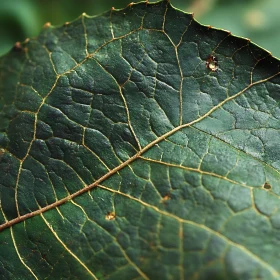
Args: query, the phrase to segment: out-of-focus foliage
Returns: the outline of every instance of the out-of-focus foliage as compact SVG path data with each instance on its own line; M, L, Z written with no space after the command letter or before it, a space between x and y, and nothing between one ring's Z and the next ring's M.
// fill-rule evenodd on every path
M195 16L201 23L224 28L230 30L233 34L250 38L254 42L267 49L274 55L280 57L280 52L279 48L280 40L280 19L279 15L280 5L280 0L238 0L171 0L172 4L186 11L195 13ZM113 6L116 8L123 8L132 0L81 0L77 1L61 0L0 0L0 55L8 51L16 41L22 41L28 37L37 36L45 22L50 22L54 25L60 25L67 21L71 21L84 12L90 15L101 13L109 9Z

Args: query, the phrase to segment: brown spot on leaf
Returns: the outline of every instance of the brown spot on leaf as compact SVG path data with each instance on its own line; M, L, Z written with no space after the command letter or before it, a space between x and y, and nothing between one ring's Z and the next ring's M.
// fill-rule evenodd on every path
M263 186L264 189L269 190L273 187L267 182L265 182L265 184Z
M207 58L206 63L206 67L213 72L216 72L218 69L218 58L215 56L211 55Z
M115 220L116 216L117 215L113 212L108 212L105 218L105 219L109 221L114 220Z
M162 198L162 202L164 202L170 200L171 196L170 193L168 193Z

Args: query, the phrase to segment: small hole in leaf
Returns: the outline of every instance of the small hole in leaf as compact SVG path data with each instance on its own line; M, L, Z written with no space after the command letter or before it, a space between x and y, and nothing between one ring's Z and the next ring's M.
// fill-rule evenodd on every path
M268 183L266 181L265 184L263 186L264 189L269 190L273 187Z
M207 58L206 63L206 69L207 67L210 71L215 72L218 70L218 58L215 56L211 55Z
M117 215L113 212L108 212L105 218L107 219L105 220L112 221L110 220L115 220L116 216Z

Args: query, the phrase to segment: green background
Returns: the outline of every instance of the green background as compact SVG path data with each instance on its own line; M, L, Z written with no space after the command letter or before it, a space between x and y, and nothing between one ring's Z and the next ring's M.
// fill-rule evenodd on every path
M280 1L278 0L207 0L171 0L171 4L188 12L194 12L197 20L204 24L219 28L227 29L236 35L249 38L254 42L270 51L276 57L280 58L280 50L278 46L280 45L280 19L279 15L280 7ZM93 15L101 13L109 9L113 6L116 8L124 8L131 0L81 0L77 1L61 0L0 0L0 55L4 54L12 47L15 42L24 40L25 38L37 36L45 22L50 22L54 25L61 25L67 21L71 21L78 17L81 13L85 12L89 15Z

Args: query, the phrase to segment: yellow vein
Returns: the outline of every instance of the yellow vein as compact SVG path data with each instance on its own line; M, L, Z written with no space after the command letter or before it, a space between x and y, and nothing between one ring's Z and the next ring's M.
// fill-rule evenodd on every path
M190 127L201 132L216 139L217 140L222 142L238 152L250 157L259 162L263 165L267 166L270 170L271 169L280 175L280 171L279 171L274 167L270 165L261 159L254 156L255 155L250 154L243 150L239 150L239 149L233 146L232 145L231 143L227 142L221 138L220 138L216 135L208 133L208 132L196 127L192 126ZM222 134L217 134L220 135Z
M178 49L176 45L175 47L176 59L177 59L178 65L180 72L181 79L179 92L180 92L179 96L180 100L180 125L182 125L183 121L183 74L180 62L178 53Z
M263 215L264 214L260 212L256 206L255 201L253 189L251 189L250 194L251 201L253 209L259 214Z
M74 258L75 258L78 263L85 268L85 269L95 280L99 280L98 279L88 267L72 252L59 237L57 233L53 230L52 226L51 226L43 215L42 212L40 215L49 229L58 241L69 254Z
M93 56L93 58L98 65L107 73L109 74L114 81L117 86L118 86L120 95L123 101L126 112L128 125L137 143L139 150L141 150L141 145L136 135L132 125L131 123L130 114L128 107L127 102L124 95L122 90L124 85L128 82L132 74L132 73L135 69L133 68L127 80L123 85L119 85L118 81L116 79L111 73L107 71L103 65L95 58ZM142 60L138 63L140 64L140 63Z
M17 254L21 262L29 271L34 277L35 279L39 280L30 267L26 264L21 256L17 247L16 242L14 236L13 229L12 227L10 228L12 240Z
M140 269L128 256L121 246L119 246L119 248L123 254L128 263L135 268L135 269L144 279L149 280L149 277L141 270Z
M203 175L208 175L214 177L230 182L230 183L240 185L247 188L251 189L252 187L245 184L241 183L238 182L223 176L218 174L206 171L201 170L196 168L193 168L175 164L169 163L162 161L152 159L143 157L144 156L139 156L139 159L142 159L146 161L152 162L158 164L164 165L168 167L173 167L183 169L187 171L190 171L199 173Z
M52 65L53 70L56 75L57 78L59 75L57 72L55 65L52 58L52 52L47 53L49 54L49 58Z
M13 240L14 247L18 256L18 257L21 262L25 267L34 277L34 278L38 280L37 276L34 273L30 267L26 264L21 256L17 247L17 246L14 236L13 229L11 226L10 230L11 236L12 242ZM2 204L0 199L0 208L2 213L5 220L6 222L7 220L6 216L2 208Z
M87 30L84 20L86 16L86 13L83 13L82 16L82 23L84 31L85 43L86 56L89 56L88 49L88 41Z
M120 246L118 246L120 250L123 254L125 258L130 265L134 267L139 274L140 275L145 279L149 279L137 266L128 256L121 246L121 245L117 244ZM90 219L87 214L83 207L77 203L72 200L71 203L82 210L87 219L88 220L95 223L96 225L96 222ZM99 225L98 225L102 230L106 230ZM113 212L115 212L115 209L113 209ZM113 206L114 208L114 205Z
M110 17L110 29L112 37L112 39L115 39L113 27L112 18L112 14L115 9L114 7L111 8Z
M166 18L168 10L169 1L167 1L166 6L165 12L164 13L162 27L162 31L164 32L166 20Z
M81 210L85 216L87 220L91 221L91 220L88 216L83 207L77 203L73 200L71 200L71 203L80 209L81 209Z
M183 243L184 239L183 230L183 223L181 222L179 222L179 244L180 258L179 262L180 268L179 266L180 274L180 280L184 280L184 248Z
M84 138L82 141L82 146L87 150L101 162L99 163L102 163L105 168L109 171L110 171L110 169L102 159L92 150L85 144L84 143Z
M0 231L4 229L22 221L26 219L37 215L59 206L72 199L90 190L98 185L102 182L118 172L119 171L133 162L137 159L143 154L151 148L168 137L172 135L178 131L184 128L192 126L192 125L201 121L210 115L215 111L221 107L226 103L241 95L242 94L253 86L267 81L279 75L279 72L267 78L256 82L251 84L239 92L226 99L214 107L202 116L197 119L190 122L177 127L164 134L148 144L141 150L133 156L101 177L93 183L66 197L62 199L35 211L18 217L7 222L1 225L0 226ZM29 149L29 151L31 147L31 142Z
M179 104L180 102L179 116L180 118L179 125L182 125L183 121L183 95L182 97L183 91L183 82L184 78L182 69L178 53L178 45L175 45L174 43L168 34L164 32L164 28L163 31L163 35L164 33L173 46L175 50L176 59L177 61L181 79L179 91ZM168 4L166 10L165 14L166 13L167 13L168 8ZM169 1L168 2L169 4Z
M56 85L59 78L57 77L55 82L54 84L47 95L43 98L42 102L39 107L34 117L34 125L33 130L34 130L32 139L29 145L26 153L22 160L20 162L18 173L16 181L15 192L15 201L17 213L20 218L20 215L18 201L18 189L19 181L22 169L22 166L29 154L33 143L36 139L36 129L38 118L38 114L45 102L45 101L52 92L54 89Z
M51 186L53 191L54 196L56 201L58 201L58 198L54 187L52 183L52 181L48 172L46 171L46 175ZM42 168L46 170L46 169L44 165L38 160L32 156L29 156L40 165L41 165Z
M258 262L269 270L274 277L278 276L280 275L278 271L268 263L263 260L257 255L256 255L244 246L233 241L219 232L216 231L202 224L199 224L194 222L190 220L186 220L172 214L164 211L155 206L149 204L134 197L116 190L114 190L102 185L98 185L98 188L100 188L108 191L112 193L116 193L122 196L126 197L139 203L146 207L148 207L154 210L162 215L170 217L178 221L178 222L188 224L202 229L215 235L229 243L231 245L235 247L236 247L250 256Z
M120 93L121 97L123 100L126 111L128 122L129 127L135 139L135 140L137 143L139 150L141 150L141 145L135 132L131 123L130 115L126 99L125 98L122 91L122 88L119 86Z

